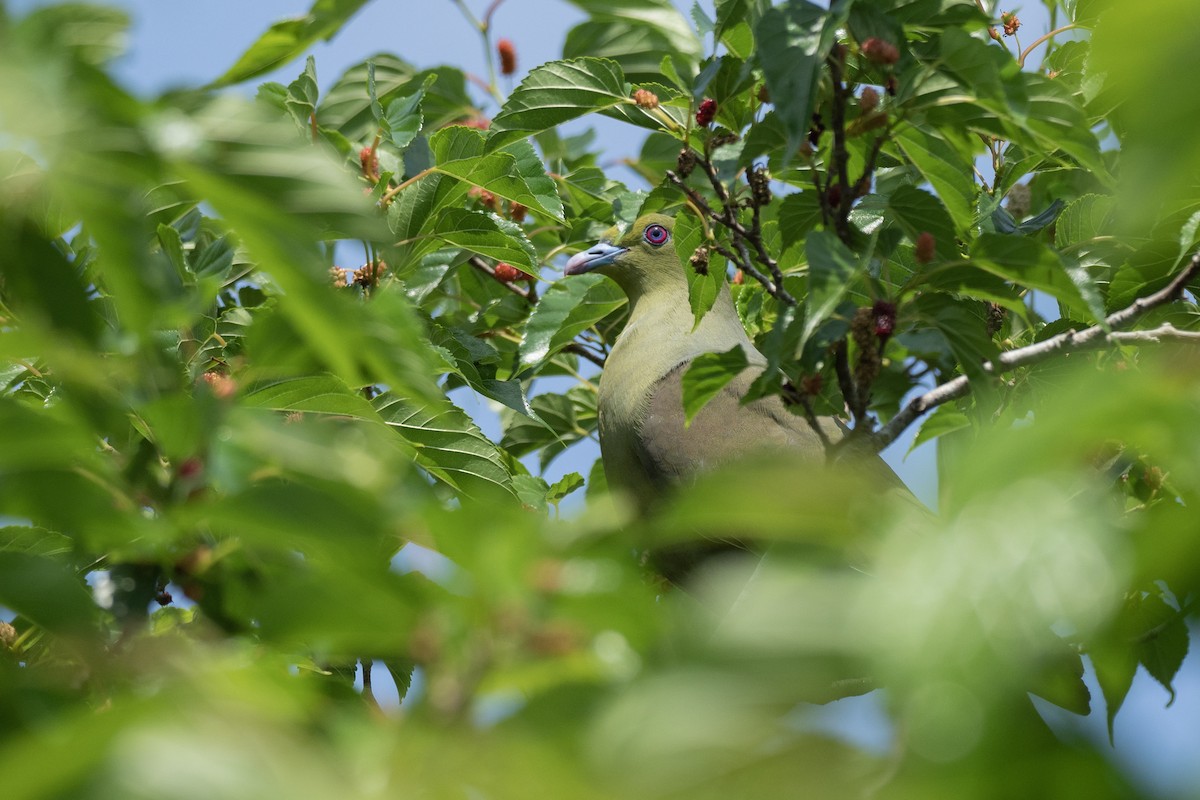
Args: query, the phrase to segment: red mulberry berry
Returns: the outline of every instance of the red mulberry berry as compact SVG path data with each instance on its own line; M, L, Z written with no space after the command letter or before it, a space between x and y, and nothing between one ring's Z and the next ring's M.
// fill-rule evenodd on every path
M895 64L899 59L899 52L895 45L891 43L876 37L870 37L861 44L861 53L870 61L877 64L890 65Z
M506 38L500 38L496 46L500 64L500 70L503 75L509 76L514 74L517 68L516 51L515 46L511 40Z
M496 279L504 283L510 283L524 278L526 274L506 262L499 262L494 269L494 274Z
M919 264L927 264L934 259L936 248L936 240L933 234L927 231L923 231L918 237L915 244L915 250L914 255Z

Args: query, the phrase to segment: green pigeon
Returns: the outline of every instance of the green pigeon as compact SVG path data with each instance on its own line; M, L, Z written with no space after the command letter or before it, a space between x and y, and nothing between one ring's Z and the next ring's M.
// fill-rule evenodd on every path
M754 346L741 324L727 286L723 286L712 308L696 327L689 302L687 279L673 245L673 218L658 214L642 216L618 239L615 227L598 244L570 258L565 268L566 276L596 271L614 280L629 298L629 320L608 355L599 387L598 424L603 463L610 486L628 492L644 508L652 506L667 487L688 476L763 450L782 450L817 463L825 458L823 443L805 419L789 410L776 395L741 404L741 400L768 362ZM685 425L682 397L682 378L694 358L706 353L726 352L740 346L749 365ZM831 439L840 437L839 427L830 417L821 421Z

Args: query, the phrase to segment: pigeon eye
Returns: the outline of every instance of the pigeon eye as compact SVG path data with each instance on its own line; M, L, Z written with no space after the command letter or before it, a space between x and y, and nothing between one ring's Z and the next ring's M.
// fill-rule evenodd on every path
M656 224L652 224L646 228L643 235L646 242L656 247L661 246L669 240L670 234L664 226Z

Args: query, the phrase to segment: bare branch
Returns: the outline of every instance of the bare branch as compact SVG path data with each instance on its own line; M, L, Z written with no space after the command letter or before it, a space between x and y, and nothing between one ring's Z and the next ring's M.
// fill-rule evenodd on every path
M984 363L984 372L997 375L1019 367L1041 362L1057 354L1095 349L1109 345L1159 342L1165 340L1200 341L1200 332L1181 331L1168 324L1141 331L1119 331L1115 329L1129 326L1152 309L1178 299L1188 283L1200 273L1200 252L1161 290L1135 300L1128 306L1109 315L1103 322L1080 331L1069 330L1037 343L1001 353L996 361ZM960 375L913 400L871 437L876 450L883 450L924 413L940 405L968 394L970 389L967 377Z
M603 356L589 349L577 342L570 342L564 347L564 351L573 353L589 361L599 367L603 368L606 360Z
M849 157L846 146L845 106L848 92L842 78L842 66L837 47L827 60L830 70L833 92L833 100L830 106L830 120L833 136L832 161L837 173L837 180L840 187L838 206L832 210L834 227L838 236L845 244L850 245L851 239L848 218L849 211L854 199L854 191L849 182L848 165Z

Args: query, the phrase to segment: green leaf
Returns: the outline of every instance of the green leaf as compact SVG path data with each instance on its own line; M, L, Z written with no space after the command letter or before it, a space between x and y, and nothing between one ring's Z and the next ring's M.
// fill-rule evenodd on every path
M437 161L436 170L486 189L499 197L518 203L556 220L563 220L563 207L555 183L546 173L544 165L531 144L523 140L514 142L500 150L484 154L483 132L455 125L437 132L429 141Z
M1060 249L1086 243L1109 232L1110 228L1109 222L1115 205L1115 198L1108 196L1089 194L1079 198L1067 205L1058 218L1055 228L1055 246Z
M571 60L550 62L532 70L512 93L497 116L493 118L488 147L493 150L592 112L630 101L630 94L622 71L615 61L588 57Z
M1104 318L1103 300L1091 277L1084 268L1068 261L1066 256L1057 253L1035 239L984 232L971 247L969 259L980 267L1026 287L1044 291L1072 308L1087 309L1097 321Z
M419 90L411 94L398 97L388 103L386 112L380 121L382 132L398 150L403 151L421 131L423 124L423 118L420 107L425 92L436 80L436 75L430 75Z
M905 125L896 133L893 141L918 170L924 179L934 188L953 221L954 230L964 236L973 226L975 202L978 189L972 177L972 162L936 128Z
M1182 613L1167 603L1158 595L1151 595L1144 598L1138 609L1138 624L1145 631L1138 637L1136 650L1138 660L1152 677L1160 683L1170 694L1169 706L1175 700L1175 691L1172 684L1181 667L1189 649L1189 631Z
M16 310L29 315L29 322L47 326L43 329L75 338L82 342L92 341L99 334L101 323L97 305L90 301L86 278L64 255L62 251L29 224L0 227L0 246L7 255L4 271L6 299Z
M929 288L962 295L973 298L997 303L1015 312L1023 314L1027 310L1019 289L1000 276L977 267L969 263L950 262L922 274L915 285L916 289Z
M525 236L523 229L518 225L495 215L458 208L449 208L442 213L432 234L444 242L495 260L507 262L522 268L527 272L535 273L538 265L538 254Z
M82 581L67 564L58 559L27 552L0 550L0 604L18 612L52 633L74 635L93 631L98 621L98 611Z
M585 480L579 473L571 472L555 483L550 486L547 492L546 497L547 502L556 505L569 495L584 486Z
M923 322L940 332L950 347L966 375L973 380L986 378L988 373L984 371L985 363L994 361L999 353L997 346L987 334L985 322L979 310L983 304L959 300L944 294L928 292L916 298L914 309L920 316Z
M42 528L22 525L0 526L0 552L16 552L45 557L53 557L64 556L72 552L74 544L73 540L64 534Z
M784 252L788 250L794 245L800 242L820 223L822 218L820 204L815 191L802 191L790 194L783 198L779 210L779 226Z
M691 257L704 241L704 227L700 219L691 213L685 212L676 215L673 233L675 250L688 281L689 301L694 320L693 330L698 327L703 317L712 307L724 284L725 272L724 259L710 252L708 268L704 274L697 271L691 264Z
M542 296L528 319L518 352L518 361L523 373L529 373L558 352L578 335L604 318L627 302L625 295L617 286L603 276L593 273L567 277L554 283Z
M370 59L350 67L325 93L317 110L317 116L323 128L337 131L351 141L370 140L374 135L379 122L372 112L372 99L369 91L364 91L374 76L375 100L379 105L379 112L395 98L412 94L424 87L426 91L421 106L425 129L437 129L447 124L462 120L477 113L467 92L462 71L452 67L442 67L421 71L394 55L378 54ZM431 78L437 78L433 85L426 82Z
M810 233L805 241L809 275L809 286L805 302L805 316L797 350L801 351L815 332L833 312L849 290L860 268L857 258L831 231L822 230Z
M898 188L888 199L888 210L914 244L922 232L930 232L935 238L935 251L938 260L947 261L958 257L954 223L945 207L937 197L922 189L906 185Z
M775 111L787 133L787 149L785 163L805 139L812 124L814 96L822 65L835 42L837 29L845 24L849 3L838 0L829 11L806 0L797 0L781 8L771 7L761 17L754 29L759 61L771 98L787 98L787 102L776 106Z
M682 378L682 392L685 417L685 426L689 426L697 413L748 366L746 352L739 346L735 346L726 352L702 354L693 359Z
M591 387L577 386L563 394L547 393L534 396L530 402L537 419L515 415L509 415L500 445L513 455L520 457L539 450L539 469L544 471L552 460L573 444L591 436L597 425L597 394Z
M353 418L373 422L380 422L379 417L369 400L351 389L342 381L333 375L326 375L279 380L254 386L243 396L243 402L246 406L289 412L293 411Z
M366 4L367 0L315 0L306 15L295 18L282 20L275 23L255 41L223 75L211 84L213 88L231 85L265 73L292 60L318 40L332 38L361 7Z
M971 427L970 419L951 404L943 404L924 420L908 451L909 455L922 444L945 434Z
M433 331L435 344L444 349L453 361L453 372L465 380L472 389L522 414L533 415L523 387L518 380L496 380L497 367L502 357L495 347L462 328L444 326L439 319L432 319L429 324Z
M608 58L618 63L629 80L640 83L659 80L661 60L665 54L687 62L696 62L701 56L701 43L686 19L670 0L569 0L588 13L591 18L569 30L563 46L563 58L587 56Z
M305 68L301 75L288 86L285 101L285 107L294 120L301 131L308 132L314 115L319 94L316 69L314 59L311 55L307 58Z
M498 486L512 493L512 476L504 465L504 456L467 415L447 399L423 404L418 404L392 393L386 393L376 397L372 404L383 420L415 448L417 463L440 479L469 495L485 492L489 486Z
M1101 688L1106 704L1107 726L1110 744L1113 740L1113 723L1125 699L1132 684L1138 664L1138 657L1131 645L1123 643L1089 648L1089 655L1095 669L1097 680Z

